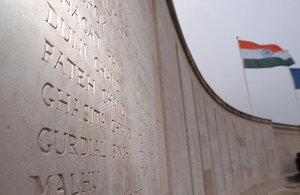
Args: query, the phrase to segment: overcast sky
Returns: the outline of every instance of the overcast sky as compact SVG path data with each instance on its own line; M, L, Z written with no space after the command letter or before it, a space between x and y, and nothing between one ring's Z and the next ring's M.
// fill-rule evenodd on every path
M251 114L249 102L240 54L236 37L239 36L239 40L245 40L254 42L258 44L275 44L280 46L283 50L288 50L295 62L291 67L300 68L300 0L253 0L249 1L233 0L222 1L220 0L173 0L183 33L195 61L201 73L212 89L226 102L237 109L246 113ZM253 115L269 119L275 122L300 125L300 120L299 110L297 104L300 100L300 90L294 91L294 87L288 67L273 67L275 68L257 69L245 69L253 112Z

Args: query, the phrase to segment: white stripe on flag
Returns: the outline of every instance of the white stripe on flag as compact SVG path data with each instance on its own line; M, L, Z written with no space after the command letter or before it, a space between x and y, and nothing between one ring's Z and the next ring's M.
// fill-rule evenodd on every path
M262 51L265 49L241 49L241 53L243 58L246 59L258 59L269 58L276 57L280 58L284 60L291 58L287 50L282 50L274 53L270 56L267 57L262 55Z

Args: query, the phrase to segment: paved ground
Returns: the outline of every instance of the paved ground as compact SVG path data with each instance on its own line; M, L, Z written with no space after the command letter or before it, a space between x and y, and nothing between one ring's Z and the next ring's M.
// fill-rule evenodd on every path
M267 194L270 195L300 195L300 187L296 188L282 188L277 190Z
M298 174L291 174L287 176L286 177L288 181L288 185L287 183L286 187L282 188L279 189L269 193L266 195L300 195L300 174L296 173Z

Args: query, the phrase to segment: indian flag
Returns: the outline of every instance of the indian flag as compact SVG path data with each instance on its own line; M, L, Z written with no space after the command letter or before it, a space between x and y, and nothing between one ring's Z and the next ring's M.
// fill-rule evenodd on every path
M295 63L293 60L287 51L288 50L283 50L278 46L273 44L269 45L259 45L255 43L247 41L241 40L239 40L239 43L241 51L242 58L244 59L244 64L245 68L268 68L276 66L289 66Z

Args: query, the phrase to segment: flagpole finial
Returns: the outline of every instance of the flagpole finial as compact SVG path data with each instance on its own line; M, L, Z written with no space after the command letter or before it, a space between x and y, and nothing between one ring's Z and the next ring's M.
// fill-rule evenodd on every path
M239 36L236 36L236 39L239 39Z

